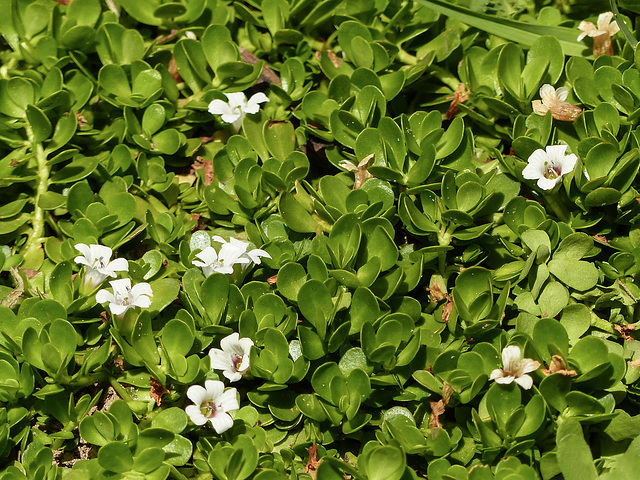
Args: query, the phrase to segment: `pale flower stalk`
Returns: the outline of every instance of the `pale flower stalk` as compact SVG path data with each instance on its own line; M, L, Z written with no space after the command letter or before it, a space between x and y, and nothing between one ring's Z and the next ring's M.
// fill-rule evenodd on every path
M266 258L271 259L272 257L265 251L261 249L248 249L249 243L235 238L231 237L228 242L222 237L217 235L212 237L212 240L222 244L222 246L229 244L244 252L240 256L240 258L249 260L251 262L258 265L261 264L261 258ZM248 266L248 263L244 263L243 266Z
M193 423L200 426L210 422L216 433L221 434L229 429L233 426L233 420L228 412L240 409L237 397L237 392L235 388L231 388L224 391L224 382L213 380L207 380L204 387L197 385L190 386L187 392L187 396L194 404L186 407L185 411Z
M242 92L235 92L233 93L224 93L228 100L227 103L220 99L216 99L209 103L208 109L209 113L216 115L221 115L221 118L224 122L233 124L234 128L239 131L242 125L242 122L246 114L254 114L258 112L261 104L269 101L268 97L262 92L256 93L247 100L246 95Z
M94 244L88 245L81 243L75 245L75 247L82 255L77 256L73 259L77 263L85 266L84 286L92 290L102 284L107 277L116 278L116 272L124 271L128 271L128 263L126 259L122 258L118 258L110 261L113 252L111 248L105 246Z
M224 376L231 382L237 381L249 373L250 361L249 357L251 347L254 345L252 340L248 338L239 338L239 333L234 333L222 339L220 343L221 349L211 348L209 354L211 361L211 368L218 370L222 370Z
M548 83L541 87L539 93L542 100L533 100L532 107L535 114L544 115L550 110L553 118L557 120L568 121L575 121L582 111L581 108L566 101L568 94L568 90L563 87L556 89Z
M132 286L129 277L123 279L115 280L109 282L112 288L113 292L103 289L99 290L96 295L96 302L102 304L108 302L111 313L122 318L128 309L135 307L148 308L151 304L151 300L153 296L153 292L150 285L144 282Z
M225 274L232 274L234 265L239 264L248 264L251 260L247 258L243 257L244 251L243 249L230 243L226 243L221 246L219 253L213 247L209 246L204 249L195 256L200 260L193 260L192 264L202 268L204 274L206 278L215 272Z
M613 49L611 37L620 30L619 26L613 18L613 12L608 12L598 15L597 26L591 22L583 21L579 24L579 28L582 32L576 40L581 41L587 36L593 37L593 52L594 58L604 55L613 55Z
M540 362L534 360L529 358L522 358L520 348L514 344L503 349L502 354L503 369L496 369L492 371L489 379L495 381L500 384L508 384L515 382L524 389L530 389L533 385L533 379L528 373L535 371L540 367Z
M577 162L577 156L574 154L565 155L567 145L555 145L553 146L547 146L545 150L538 149L533 152L528 159L528 165L523 169L522 174L523 178L530 180L537 180L537 186L544 190L549 190L553 189L563 176L573 171Z

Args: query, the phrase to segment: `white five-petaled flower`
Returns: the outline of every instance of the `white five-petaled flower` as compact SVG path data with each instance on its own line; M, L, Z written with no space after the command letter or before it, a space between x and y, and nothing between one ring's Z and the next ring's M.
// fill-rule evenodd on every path
M231 382L240 380L242 376L248 373L250 365L249 355L251 347L253 346L253 341L248 338L239 338L239 333L234 333L221 340L220 345L222 349L211 348L209 352L212 369L223 370L223 374Z
M568 94L568 90L563 87L556 89L549 84L544 84L539 90L541 100L533 100L532 107L535 114L544 115L550 110L554 119L566 121L574 121L582 111L581 108L566 101Z
M80 243L74 246L82 255L74 257L74 261L79 264L86 266L85 272L84 283L92 289L100 285L108 277L115 278L118 271L128 271L128 263L126 259L122 258L118 258L110 261L113 251L108 247L96 244L88 245Z
M213 247L209 246L204 249L195 256L200 260L193 260L192 264L202 268L204 274L206 278L215 272L225 274L232 274L234 264L248 264L250 259L243 257L244 251L240 248L230 243L226 243L221 246L219 253Z
M538 187L545 190L551 190L560 181L561 177L573 171L577 162L577 156L574 154L565 155L567 145L555 145L553 146L547 146L545 150L538 149L533 152L528 159L528 165L523 169L522 174L523 178L530 180L537 180Z
M607 34L607 35L612 36L620 30L619 26L615 20L613 20L613 12L606 12L598 15L597 26L592 23L593 22L582 21L578 27L582 32L577 39L579 41L583 40L586 36L595 37Z
M213 241L220 243L224 246L226 244L230 244L234 246L243 251L241 258L250 260L250 261L257 265L261 264L261 257L267 258L271 259L272 257L265 251L261 249L254 249L248 250L249 243L235 238L231 237L228 242L223 238L217 235L212 237Z
M196 405L188 405L185 410L193 423L200 426L206 424L208 420L213 427L216 433L220 434L233 427L233 420L228 412L239 409L239 404L237 398L237 392L235 388L230 388L225 391L223 382L215 380L207 380L204 387L197 385L190 386L187 392L187 397Z
M219 99L215 99L209 104L208 109L209 113L220 115L222 120L227 123L232 123L236 130L239 131L243 120L246 114L253 114L259 111L261 103L270 101L265 94L261 92L255 94L248 99L243 92L234 92L225 94L229 102L225 102Z
M503 368L493 370L490 376L490 380L494 380L498 383L503 384L509 384L515 381L519 385L525 389L530 389L533 385L533 379L528 373L535 371L540 367L540 362L534 360L529 358L522 358L520 348L514 344L503 349L502 354L502 358Z
M620 30L618 23L613 18L613 12L608 12L598 15L597 26L590 22L582 21L578 27L582 32L577 39L579 41L583 40L586 36L593 37L593 53L595 58L604 54L613 55L613 49L611 37Z
M96 302L101 304L107 302L109 303L109 308L112 314L122 317L129 308L136 307L148 308L151 304L151 300L153 296L153 292L149 283L138 283L132 287L130 278L124 278L109 282L114 292L112 293L105 289L99 290L96 295Z

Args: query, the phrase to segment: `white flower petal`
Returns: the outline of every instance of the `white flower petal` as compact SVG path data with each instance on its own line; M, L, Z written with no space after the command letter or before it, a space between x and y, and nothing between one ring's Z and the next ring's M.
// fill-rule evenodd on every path
M230 382L234 382L238 381L242 379L242 375L240 372L233 370L225 370L224 369L223 374Z
M227 103L222 100L216 99L209 103L208 109L209 113L219 115L224 115L234 113L228 103Z
M234 124L234 128L238 122L241 124L244 117L241 113L235 112L231 112L233 113L222 114L221 118L224 122ZM239 130L239 127L235 129Z
M544 84L540 89L539 93L542 101L544 105L550 106L554 104L558 100L558 96L556 90L552 85L548 84Z
M537 361L529 358L524 358L520 361L519 370L519 371L525 374L532 372L536 370L540 367L540 362Z
M142 295L146 295L151 297L153 296L153 292L151 287L150 284L145 282L141 282L133 286L131 292L136 296Z
M237 391L235 388L231 388L222 393L218 400L218 405L221 406L224 410L226 412L239 409L239 404L237 398Z
M254 345L253 341L249 338L242 338L238 340L238 343L241 349L245 355L249 355L251 347Z
M96 294L96 303L102 304L103 303L110 302L110 303L115 301L115 297L112 293L105 289L100 289Z
M208 419L202 414L199 406L195 405L190 405L185 408L185 412L190 418L193 423L200 426L205 425Z
M557 97L560 101L566 101L566 100L568 96L568 89L564 87L559 87L561 88L556 89L556 93Z
M112 314L119 316L124 314L129 308L131 306L127 305L123 305L115 303L109 303L109 308Z
M507 376L505 376L498 378L495 379L496 383L503 384L511 384L515 379L515 377L511 375Z
M205 382L205 386L207 393L208 397L215 401L221 396L224 390L224 383L220 381L214 380L208 380Z
M239 333L235 332L223 338L220 342L221 347L225 352L229 352L233 351L235 347L238 343L239 337Z
M247 100L246 95L242 92L235 92L231 93L225 93L226 98L227 97L229 104L232 109L238 107L242 109L246 108Z
M216 433L221 434L226 431L230 429L233 425L233 420L229 414L225 413L217 413L209 419Z
M521 357L521 351L518 345L511 345L503 349L502 354L502 360L504 369L508 371L512 371L513 367L520 361Z
M195 404L199 406L204 402L208 395L207 390L203 387L199 385L193 385L188 388L186 393L187 397Z
M561 175L565 175L573 171L577 163L578 158L575 154L572 154L565 156L563 162L562 161Z
M558 182L559 182L561 177L557 177L556 179L549 179L544 177L540 177L537 181L537 186L542 189L545 190L549 190L553 189Z
M210 365L213 369L226 371L233 368L233 361L229 353L223 351L219 349L212 348L209 352L210 360Z
M527 390L531 388L533 385L533 380L531 376L527 375L522 375L516 378L515 377L515 382L523 388Z

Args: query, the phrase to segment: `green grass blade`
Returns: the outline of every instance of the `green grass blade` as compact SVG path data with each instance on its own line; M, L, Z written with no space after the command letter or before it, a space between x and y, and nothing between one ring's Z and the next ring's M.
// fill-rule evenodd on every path
M427 6L435 11L487 32L527 46L531 45L541 36L550 35L556 37L562 46L565 55L591 57L592 53L588 47L577 39L580 32L575 29L561 27L531 24L488 15L455 5L449 5L439 0L414 0L418 3Z

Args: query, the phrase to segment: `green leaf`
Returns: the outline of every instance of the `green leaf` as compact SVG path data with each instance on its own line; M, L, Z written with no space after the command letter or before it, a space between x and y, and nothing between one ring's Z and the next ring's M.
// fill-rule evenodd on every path
M26 109L26 116L34 135L34 140L37 142L41 142L47 139L52 134L52 124L44 112L37 107L29 104Z
M131 452L128 446L122 442L111 442L101 447L98 452L98 462L102 468L111 472L123 473L131 470L134 464L134 460Z
M595 480L598 476L590 449L581 432L579 434L571 433L557 440L558 449L557 456L559 466L563 476L567 480ZM578 424L578 429L581 431ZM565 420L568 422L572 420Z
M566 285L571 288L582 291L589 290L597 285L598 279L598 270L594 264L584 261L577 261L566 259L557 259L555 258L548 262L549 272Z
M324 338L326 334L327 325L331 320L333 316L333 303L328 289L323 283L317 280L310 280L301 287L298 294L298 304L302 314L314 327L320 337Z
M288 155L294 151L296 142L295 141L294 127L289 121L268 121L264 123L263 132L264 141L271 155L283 163Z

